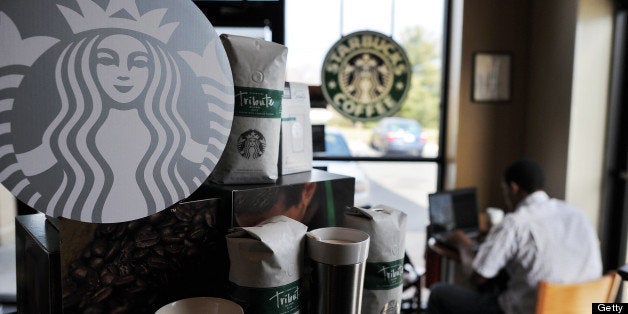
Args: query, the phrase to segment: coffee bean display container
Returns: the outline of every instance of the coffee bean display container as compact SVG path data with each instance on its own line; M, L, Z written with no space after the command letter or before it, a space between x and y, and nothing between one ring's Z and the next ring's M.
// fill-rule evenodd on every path
M224 238L215 226L215 212L219 199L179 204L169 209L145 218L124 223L106 224L87 224L69 220L61 220L62 298L64 313L152 313L165 304L183 298L221 294L223 284L226 280L227 261ZM91 240L84 244L72 237L72 231L79 230L83 234L92 234Z

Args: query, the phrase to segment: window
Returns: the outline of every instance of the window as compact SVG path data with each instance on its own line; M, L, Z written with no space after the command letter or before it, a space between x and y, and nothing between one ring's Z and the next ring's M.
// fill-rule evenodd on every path
M0 264L4 266L0 270L0 295L11 296L16 294L15 239L15 226L14 222L16 209L15 199L9 191L2 185L0 185Z
M356 177L356 205L361 206L384 204L403 210L408 214L408 252L417 267L423 267L422 254L425 241L424 234L428 221L427 210L427 195L437 190L440 170L440 159L441 101L444 33L446 0L321 0L315 1L285 0L285 44L288 48L288 59L287 80L307 83L313 87L310 97L320 99L313 104L311 115L312 124L324 126L326 151L315 153L315 167ZM411 87L399 112L393 117L384 118L378 121L354 122L340 114L328 105L320 92L322 65L328 51L342 36L364 30L376 31L390 36L404 48L412 65Z

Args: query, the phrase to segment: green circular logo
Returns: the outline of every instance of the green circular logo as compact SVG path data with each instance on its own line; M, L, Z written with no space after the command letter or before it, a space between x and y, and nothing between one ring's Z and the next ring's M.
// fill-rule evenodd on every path
M322 89L324 97L337 111L352 120L365 121L377 120L395 113L399 110L410 86L411 72L411 65L404 50L390 37L380 33L369 31L362 31L353 33L342 38L329 50L323 64L322 75Z

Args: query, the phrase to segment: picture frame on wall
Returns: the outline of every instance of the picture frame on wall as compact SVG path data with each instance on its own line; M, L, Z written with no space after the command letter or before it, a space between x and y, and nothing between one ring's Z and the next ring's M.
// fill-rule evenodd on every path
M472 97L472 102L492 102L494 103L511 101L512 95L512 53L504 52L474 52L473 57Z

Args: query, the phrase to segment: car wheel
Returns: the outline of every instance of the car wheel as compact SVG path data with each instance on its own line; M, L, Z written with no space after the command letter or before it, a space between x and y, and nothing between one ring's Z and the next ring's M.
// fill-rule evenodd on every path
M370 147L375 150L379 151L380 149L376 144L376 142L375 137L371 137L370 142Z
M423 149L421 148L422 149L418 149L414 151L413 150L413 155L417 157L421 157L423 154Z

